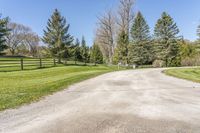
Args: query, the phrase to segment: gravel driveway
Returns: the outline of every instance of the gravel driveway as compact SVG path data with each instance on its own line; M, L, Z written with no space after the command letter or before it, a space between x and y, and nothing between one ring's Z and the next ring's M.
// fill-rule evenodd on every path
M200 84L167 76L166 76L160 72L164 69L146 69L142 70L135 70L115 72L102 75L97 77L74 85L63 91L53 94L55 95L48 96L39 102L24 106L17 109L7 110L0 113L0 132L10 133L200 133Z

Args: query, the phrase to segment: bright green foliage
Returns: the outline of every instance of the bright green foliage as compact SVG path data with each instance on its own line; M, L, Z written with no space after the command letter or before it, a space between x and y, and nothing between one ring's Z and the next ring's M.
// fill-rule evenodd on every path
M115 50L115 52L114 59L116 63L120 62L124 64L128 64L129 63L128 58L128 50L129 42L129 38L128 34L125 33L125 31L123 31L118 35L117 46Z
M129 50L129 58L130 62L139 65L143 65L152 63L152 56L153 58L152 49L153 49L151 43L151 38L148 23L147 25L146 21L140 12L139 11L135 19L134 20L133 25L131 29L131 33L132 41L133 44L130 45Z
M180 49L180 54L181 66L199 66L200 62L199 58L200 56L200 45L196 42L192 42L185 40L181 40L183 41L179 41Z
M195 54L200 54L200 43L198 42L193 43L191 44L194 45L195 50Z
M98 62L98 64L102 64L103 62L103 56L101 51L100 50L99 46L96 44L94 44L91 49L91 54L90 58L91 56L91 60L94 64L95 62L95 66Z
M82 37L81 46L81 53L82 61L86 63L85 64L88 62L89 58L89 47L87 47L86 42L84 38L85 37Z
M7 26L8 20L7 18L3 18L2 20L0 17L0 54L3 54L1 52L5 50L7 47L5 44L5 40L6 42L5 37L7 35L9 30L8 30Z
M81 52L80 43L78 39L77 38L74 46L73 49L73 54L75 62L75 65L77 61L81 61L82 57L81 56Z
M165 12L164 12L159 20L158 20L154 30L155 42L156 44L155 49L157 57L157 59L158 59L162 60L166 62L166 66L178 66L177 57L179 53L179 46L177 42L178 37L177 36L179 32L179 30L176 24L170 16Z
M52 56L57 57L59 59L59 63L61 63L61 58L65 55L69 55L69 51L71 47L72 41L73 43L73 38L68 32L70 25L66 23L66 19L65 18L61 16L60 12L56 9L51 17L48 21L47 26L45 31L44 29L44 35L43 39L42 39L44 43L48 44L48 46L52 54Z
M195 55L196 53L196 45L194 45L189 42L182 40L183 41L179 41L180 49L180 54L181 58L191 57Z

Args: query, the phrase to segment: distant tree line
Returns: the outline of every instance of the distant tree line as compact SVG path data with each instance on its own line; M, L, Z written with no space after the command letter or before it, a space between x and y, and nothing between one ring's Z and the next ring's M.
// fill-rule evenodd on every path
M100 50L99 46L94 43L94 45L90 47L87 45L84 37L82 37L81 42L77 39L74 40L74 38L69 32L70 25L66 21L65 17L61 16L60 12L56 8L51 17L48 21L46 29L44 31L44 36L41 38L28 27L21 24L10 22L8 18L0 18L0 55L21 56L28 56L41 58L46 57L50 57L57 58L59 63L63 63L63 58L65 61L70 60L76 61L74 63L81 62L87 63L102 64L103 62L103 56Z
M56 9L51 17L48 21L47 26L45 31L44 29L44 35L42 39L42 40L48 47L50 52L53 57L58 58L58 62L61 63L62 63L62 58L64 58L66 60L71 58L73 60L77 63L77 61L84 62L85 64L91 62L95 63L96 66L97 62L99 64L103 63L103 56L98 46L95 44L91 47L90 47L87 45L85 40L83 36L81 42L77 38L74 42L74 40L73 36L70 35L69 30L70 25L68 24L67 23L65 17L61 16L61 13Z
M44 31L44 35L41 38L28 27L21 24L10 22L8 18L0 18L0 54L13 55L18 55L36 57L50 57L57 58L59 63L63 63L63 58L65 61L72 60L76 62L74 63L81 62L87 63L91 62L95 64L101 63L112 64L118 64L118 63L126 65L152 65L156 67L173 66L185 66L200 65L200 24L197 28L197 34L199 38L197 41L193 42L186 40L181 36L179 34L179 29L171 16L167 13L163 12L155 25L153 34L151 34L149 25L148 24L141 12L133 13L133 9L135 2L134 0L119 0L119 7L116 12L110 10L106 12L101 16L99 16L97 26L94 43L90 48L87 44L83 36L82 39L74 38L69 32L70 25L67 23L66 18L62 16L60 12L56 9L48 20L47 25Z
M117 13L112 11L108 11L104 14L98 18L98 24L96 32L96 42L99 46L103 54L105 61L109 64L115 64L119 63L124 64L148 65L152 64L159 67L164 66L170 66L193 65L197 65L197 56L199 56L199 50L200 46L198 42L200 39L194 42L186 41L183 37L179 35L179 30L176 24L171 16L167 13L163 12L161 16L157 21L154 28L154 33L155 34L151 35L149 27L144 17L141 12L133 13L133 9L135 2L134 0L120 0L119 7ZM200 38L200 26L198 26L197 34ZM193 62L189 59L193 58Z

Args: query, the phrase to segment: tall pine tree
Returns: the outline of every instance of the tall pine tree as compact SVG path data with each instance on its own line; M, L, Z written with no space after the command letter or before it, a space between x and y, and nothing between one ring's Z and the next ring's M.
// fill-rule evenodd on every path
M76 40L73 51L74 59L75 60L75 64L76 64L78 63L76 62L81 60L81 54L80 43L78 39L76 39Z
M148 64L152 62L152 50L151 39L149 27L146 21L142 15L141 12L138 12L136 18L135 17L131 30L132 43L134 43L130 45L129 54L129 59L131 63L134 63L138 65L143 65Z
M4 51L7 47L5 44L6 39L5 38L5 37L8 33L9 31L7 27L8 22L8 18L5 18L1 19L0 17L0 55L4 53L1 52Z
M89 53L89 49L86 44L85 38L83 37L82 36L81 47L81 54L82 60L85 64L85 66L88 60Z
M66 19L62 16L61 16L60 12L56 9L55 9L54 13L48 21L47 26L45 31L44 29L44 35L43 39L42 39L44 43L48 44L49 47L53 57L54 57L58 58L58 62L61 63L61 59L65 53L65 55L66 55L71 47L73 40L73 38L68 32L70 25L66 23Z
M164 11L160 19L158 19L157 23L154 30L155 42L156 43L155 50L157 55L157 59L165 61L167 67L168 66L177 66L179 63L177 59L179 52L179 48L177 40L178 40L178 36L179 30L176 24L171 16L169 15L165 12Z

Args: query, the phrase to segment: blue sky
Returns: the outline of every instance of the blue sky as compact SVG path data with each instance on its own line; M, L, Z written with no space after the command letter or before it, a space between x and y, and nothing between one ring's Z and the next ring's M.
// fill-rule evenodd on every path
M95 28L96 27L97 17L101 14L106 10L112 8L113 10L117 8L118 4L118 0L0 0L0 12L4 17L8 15L11 19L11 21L23 24L28 26L32 28L34 32L35 32L41 36L43 35L43 30L45 27L48 19L52 13L55 8L59 9L64 17L65 16L68 22L71 26L70 29L70 33L74 36L80 38L84 35L89 45L91 45L93 40ZM163 11L168 12L174 19L178 26L180 30L180 35L183 35L186 39L193 40L197 39L196 33L196 29L198 24L200 24L200 0L137 0L134 9L135 13L140 10L142 12L151 28L152 31L157 20L160 16Z

